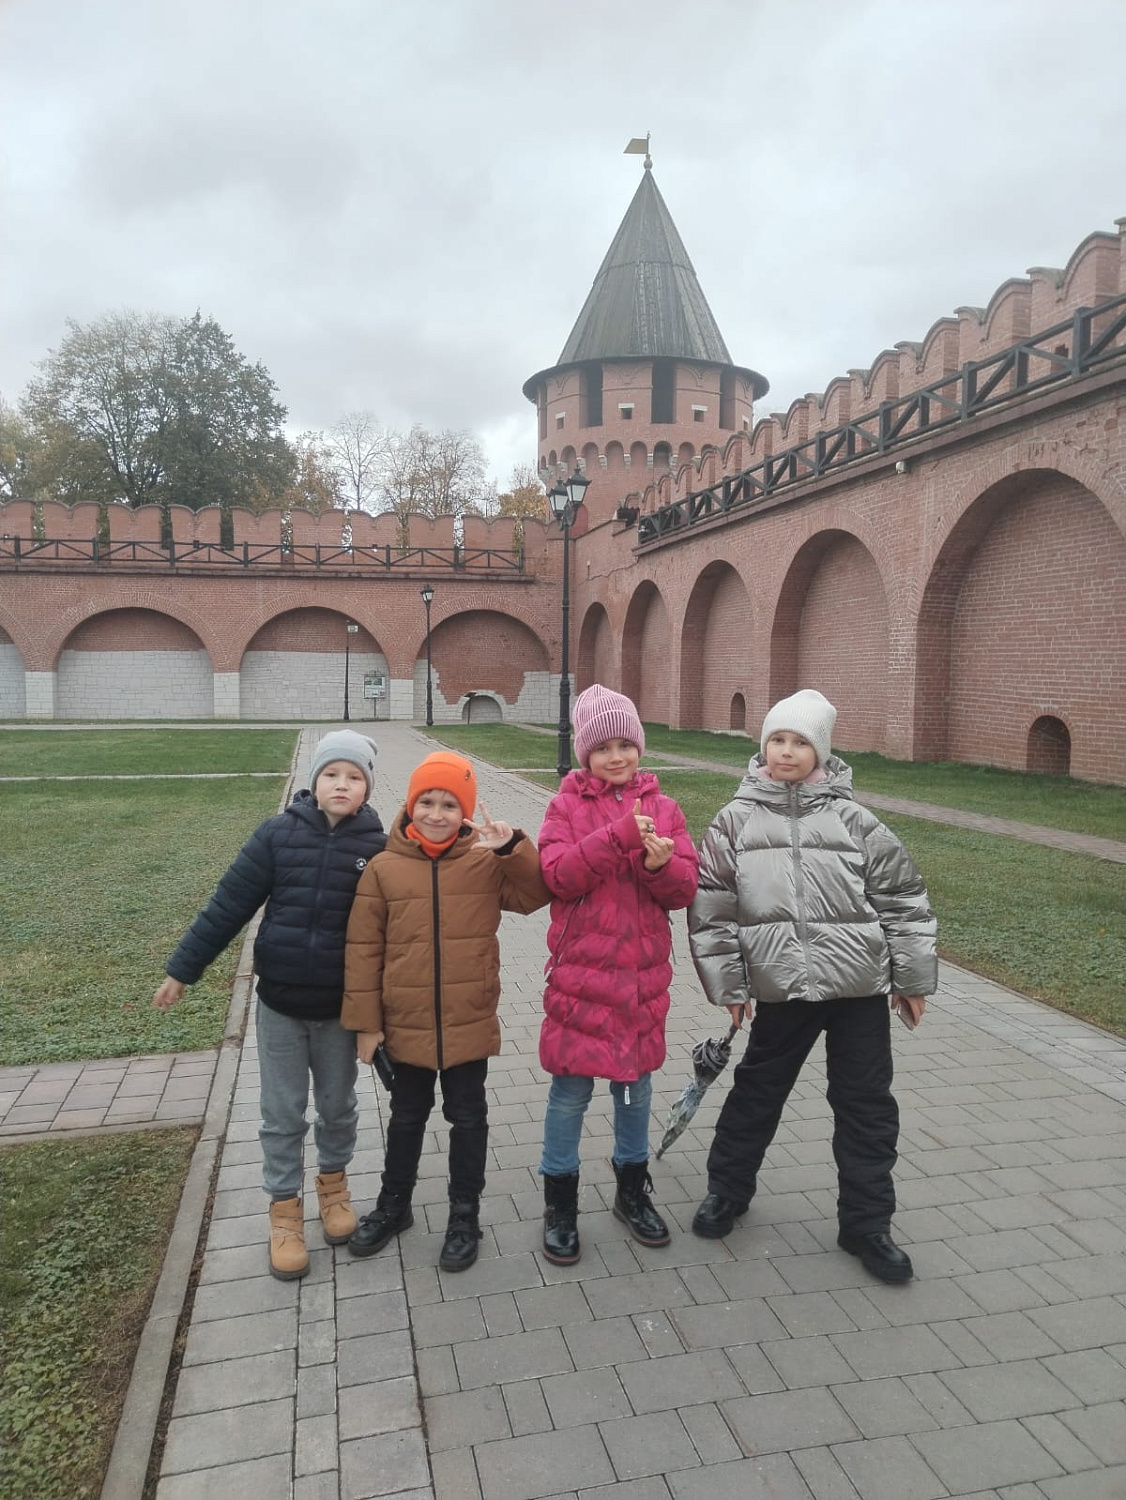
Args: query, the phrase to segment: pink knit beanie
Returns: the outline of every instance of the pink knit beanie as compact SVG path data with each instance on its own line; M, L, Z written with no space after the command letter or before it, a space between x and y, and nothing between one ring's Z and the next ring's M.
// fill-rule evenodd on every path
M643 753L645 746L644 732L635 706L629 698L595 683L577 696L572 708L572 721L575 733L575 753L581 764L587 768L591 751L607 740L617 738L629 741Z

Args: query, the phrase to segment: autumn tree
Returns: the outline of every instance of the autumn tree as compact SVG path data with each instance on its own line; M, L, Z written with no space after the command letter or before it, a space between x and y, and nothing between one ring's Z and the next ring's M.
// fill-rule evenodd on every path
M112 503L202 506L216 503L226 510L259 494L281 492L291 477L295 460L281 430L286 414L265 367L248 363L216 321L199 314L184 320L127 311L110 314L85 326L69 321L67 337L43 362L41 376L29 385L22 412L41 443L47 489L65 499L86 498Z
M279 508L286 511L301 508L318 515L339 505L342 499L337 493L338 474L335 467L333 447L322 432L308 431L299 434L290 445L293 457L293 473L288 485L279 492L261 494L252 509Z
M333 428L327 442L327 447L337 475L337 490L347 508L368 509L379 489L388 448L389 436L369 411L354 411L344 415Z

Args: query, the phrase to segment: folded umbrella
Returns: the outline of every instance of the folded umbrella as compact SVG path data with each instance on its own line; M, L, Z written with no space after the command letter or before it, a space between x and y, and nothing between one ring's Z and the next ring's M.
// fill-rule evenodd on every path
M710 1038L698 1043L692 1052L694 1075L672 1107L661 1144L656 1154L658 1160L667 1148L677 1140L695 1114L706 1090L725 1068L730 1058L731 1045L739 1027L733 1024L724 1038Z

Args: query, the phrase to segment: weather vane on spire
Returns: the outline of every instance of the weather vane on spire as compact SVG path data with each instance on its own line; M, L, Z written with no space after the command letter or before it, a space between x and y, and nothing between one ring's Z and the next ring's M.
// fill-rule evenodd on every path
M630 140L623 154L642 154L644 158L643 168L648 172L652 167L652 161L649 149L650 135L648 132L645 138L634 138Z

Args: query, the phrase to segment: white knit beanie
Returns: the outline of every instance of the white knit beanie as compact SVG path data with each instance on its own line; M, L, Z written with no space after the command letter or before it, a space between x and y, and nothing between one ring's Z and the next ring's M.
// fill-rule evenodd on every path
M373 740L352 730L341 730L327 733L317 745L314 753L310 774L310 786L314 788L319 775L326 766L336 761L343 761L357 766L364 774L367 790L367 799L371 796L374 777L374 761L378 752Z
M831 752L831 737L837 714L835 707L818 690L804 689L778 702L768 711L762 726L760 745L764 756L766 743L770 735L778 731L790 731L806 739L816 752L818 765L823 767Z

